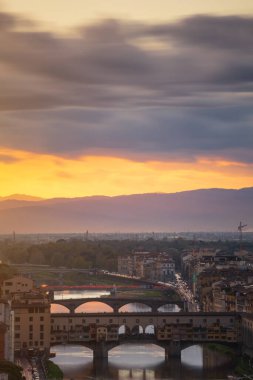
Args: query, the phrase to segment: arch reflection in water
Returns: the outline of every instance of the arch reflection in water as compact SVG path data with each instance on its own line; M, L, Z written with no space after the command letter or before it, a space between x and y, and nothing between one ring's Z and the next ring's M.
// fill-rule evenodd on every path
M184 365L196 367L203 367L203 347L199 345L193 345L181 351L181 363Z
M118 368L151 368L164 362L164 349L153 344L124 344L114 348L109 352L109 363L113 365Z
M72 345L60 345L51 347L51 351L57 355L51 360L60 367L64 374L64 379L83 379L83 373L86 376L93 376L93 352L88 348L82 346Z
M126 380L139 379L180 380L227 379L227 374L231 372L231 366L204 369L201 365L202 355L202 348L199 346L193 346L182 351L182 365L179 359L175 359L171 358L168 362L164 362L164 350L153 344L135 345L137 344L126 344L113 348L109 353L109 360L107 364L99 361L95 367L93 364L93 356L91 350L81 346L68 345L54 346L51 351L56 353L56 357L52 360L64 371L64 380L70 379L83 380L88 377L99 380ZM211 352L211 356L220 356L220 353Z
M156 378L155 374L155 370L147 369L118 369L118 378L120 379L129 380L127 379L140 380L152 380Z

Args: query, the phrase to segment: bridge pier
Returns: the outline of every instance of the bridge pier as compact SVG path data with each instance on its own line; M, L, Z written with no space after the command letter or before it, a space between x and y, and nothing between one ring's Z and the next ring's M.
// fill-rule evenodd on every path
M108 361L108 347L105 341L101 341L96 343L93 349L93 359L96 360L103 359L107 359Z
M181 342L179 341L171 341L165 348L165 359L166 361L169 360L170 357L179 358L181 357Z
M108 356L107 358L98 358L93 357L93 368L94 374L96 377L103 378L109 378L108 360Z

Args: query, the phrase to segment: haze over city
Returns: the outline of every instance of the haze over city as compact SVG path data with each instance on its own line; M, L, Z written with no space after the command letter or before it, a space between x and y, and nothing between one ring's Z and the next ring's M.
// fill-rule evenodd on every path
M253 1L175 1L171 0L114 2L76 0L70 4L68 0L11 0L0 0L1 93L0 98L0 197L16 193L46 198L147 193L171 193L184 190L215 188L237 189L252 186L253 161L252 96L252 59Z

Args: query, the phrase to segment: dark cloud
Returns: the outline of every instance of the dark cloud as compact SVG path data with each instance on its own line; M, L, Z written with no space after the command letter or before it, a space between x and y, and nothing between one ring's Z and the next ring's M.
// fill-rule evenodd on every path
M232 16L215 17L202 15L203 16L193 16L173 24L159 25L143 29L142 34L147 35L156 36L156 38L161 38L174 43L182 43L186 46L189 45L202 46L206 48L223 49L227 50L230 49L238 51L238 50L253 49L253 42L251 37L253 34L253 19L244 17Z
M98 154L115 154L130 158L151 159L172 157L179 159L192 160L201 155L220 156L228 159L253 162L251 144L253 140L252 119L252 106L253 75L251 63L253 59L252 38L253 18L197 16L169 24L149 25L111 20L106 20L88 27L79 28L77 36L60 37L54 34L32 30L21 31L17 28L23 21L16 17L1 13L0 18L1 29L0 40L0 78L1 82L0 105L0 145L41 152L65 155Z
M236 161L253 162L253 153L252 149L253 133L251 121L251 105L235 109L226 108L213 110L209 109L197 109L189 108L181 109L177 107L168 109L158 108L132 110L130 114L126 109L100 110L93 111L81 109L65 109L50 111L22 112L16 113L17 120L13 121L12 115L5 115L5 122L6 128L1 130L2 138L8 146L14 146L20 149L30 149L44 153L57 154L64 156L76 156L86 154L106 154L143 160L167 159L194 160L200 156L219 156ZM216 117L212 119L212 112L216 113Z

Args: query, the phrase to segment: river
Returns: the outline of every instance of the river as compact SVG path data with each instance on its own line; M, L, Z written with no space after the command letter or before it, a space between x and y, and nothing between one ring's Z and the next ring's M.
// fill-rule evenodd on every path
M64 380L99 380L111 379L114 380L151 380L155 379L164 380L178 380L213 379L220 380L227 379L227 375L232 373L232 366L227 357L216 352L210 350L205 346L195 345L181 351L181 359L171 359L166 362L164 358L164 350L153 344L125 344L112 349L109 353L109 357L108 362L100 361L93 365L93 356L92 351L85 347L72 345L60 345L52 347L52 350L56 355L53 360L62 370L64 374ZM81 291L69 292L56 292L55 299L77 298L88 297L99 297L103 295L108 295L108 292ZM81 306L77 309L77 312L108 312L112 310L107 306L98 301L89 303ZM148 307L138 304L130 304L121 309L122 312L133 311L149 311ZM61 305L52 305L52 312L64 312L65 310ZM160 311L177 311L174 306L169 305Z

